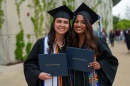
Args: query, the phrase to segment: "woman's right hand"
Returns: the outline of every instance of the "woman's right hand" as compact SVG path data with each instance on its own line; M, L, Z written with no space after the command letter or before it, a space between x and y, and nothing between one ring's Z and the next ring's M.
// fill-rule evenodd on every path
M44 72L42 72L40 73L38 78L41 80L45 80L53 78L50 76L52 75Z

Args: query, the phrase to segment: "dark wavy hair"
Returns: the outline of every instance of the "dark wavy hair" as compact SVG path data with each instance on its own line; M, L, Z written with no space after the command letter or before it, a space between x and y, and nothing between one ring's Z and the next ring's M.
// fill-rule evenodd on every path
M53 52L53 44L55 41L55 32L54 25L55 19L51 24L50 30L48 34L48 45L49 47L47 51L49 53ZM70 27L70 20L69 22L69 29L66 33L64 37L65 41L65 45L63 46L68 46L70 44L69 41Z
M82 16L83 16L86 27L87 28L84 34L85 36L85 40L87 41L85 41L87 48L87 49L91 49L95 51L95 55L98 55L98 51L97 42L99 38L95 36L93 32L93 28L87 17L86 18L83 14ZM74 26L74 22L75 22L77 15L73 20L71 31L71 42L72 40L71 45L73 47L79 47L79 39L78 34L74 31L74 27L72 26ZM82 14L77 14L80 15Z

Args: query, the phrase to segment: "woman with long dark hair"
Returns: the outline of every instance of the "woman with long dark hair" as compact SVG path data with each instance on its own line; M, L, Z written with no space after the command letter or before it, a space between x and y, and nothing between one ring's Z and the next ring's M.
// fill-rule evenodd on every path
M87 6L86 4L82 3L76 10L74 13L75 14L75 18L74 18L72 26L71 41L72 41L71 46L74 47L91 50L94 50L95 52L94 61L90 63L88 67L92 67L92 72L89 72L91 73L76 70L72 70L72 74L71 74L73 78L72 77L73 86L112 86L116 73L118 65L118 61L116 57L112 55L111 51L104 40L94 35L92 25L93 24L98 20L98 15Z
M49 11L48 12L53 18L53 22L51 23L51 27L49 32L45 37L38 40L33 47L29 55L25 61L24 64L24 72L25 76L28 86L70 86L70 78L66 76L60 77L62 76L54 76L52 79L52 77L49 73L43 72L40 71L38 63L38 54L42 54L59 53L65 53L66 51L66 47L68 44L67 40L68 40L67 36L68 32L70 29L70 21L73 17L73 12L65 5L59 7Z

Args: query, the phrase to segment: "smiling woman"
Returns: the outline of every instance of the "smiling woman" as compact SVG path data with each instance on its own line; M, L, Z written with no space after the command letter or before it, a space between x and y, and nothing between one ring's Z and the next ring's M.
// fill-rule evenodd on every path
M53 22L51 23L51 27L49 33L43 38L38 40L33 47L29 55L25 61L24 64L24 72L26 80L28 84L28 86L60 86L70 86L70 78L67 76L51 76L51 74L44 72L46 71L42 71L39 69L39 65L38 56L40 54L52 54L65 53L66 51L68 35L68 32L70 28L70 21L73 17L73 12L65 5L58 7L47 12L53 17ZM52 60L51 58L50 60Z
M82 15L78 15L74 23L74 28L75 26L74 30L75 28L76 33L81 34L83 34L85 32L86 28L85 22L83 16Z
M56 35L58 34L62 34L61 35L66 33L68 31L69 27L69 20L64 18L56 18L54 24L55 31L57 32Z
M93 58L91 57L93 60L93 61L89 63L88 67L91 67L93 71L87 72L76 70L72 70L72 75L73 81L71 82L75 85L73 86L112 86L116 73L118 65L118 61L116 57L112 55L112 54L107 44L102 38L98 38L98 37L94 35L93 31L93 27L92 26L98 19L98 15L84 3L83 3L74 11L75 16L73 20L72 27L72 32L71 37L72 37L71 41L72 41L71 47L74 47L88 50L93 50L94 52L94 54ZM80 68L82 67L88 69L84 66L79 66ZM87 55L91 55L90 53Z

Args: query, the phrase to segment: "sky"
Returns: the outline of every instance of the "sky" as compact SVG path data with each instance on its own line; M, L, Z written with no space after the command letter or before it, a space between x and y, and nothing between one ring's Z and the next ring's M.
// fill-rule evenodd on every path
M118 16L120 13L120 18L124 18L125 16L126 7L129 6L130 8L130 0L121 0L119 3L112 8L112 14L116 16Z

